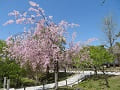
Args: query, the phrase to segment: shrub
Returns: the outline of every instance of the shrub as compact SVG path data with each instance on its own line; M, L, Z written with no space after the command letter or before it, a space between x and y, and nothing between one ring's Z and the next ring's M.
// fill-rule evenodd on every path
M21 81L22 85L25 86L31 86L35 85L36 82L34 82L36 81L28 78L22 78Z

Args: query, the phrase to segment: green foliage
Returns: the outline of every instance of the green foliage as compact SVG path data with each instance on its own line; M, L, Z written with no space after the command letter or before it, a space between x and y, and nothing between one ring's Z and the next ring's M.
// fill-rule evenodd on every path
M101 65L109 62L110 63L112 63L114 59L114 56L107 51L103 46L91 46L90 48L89 46L90 53L90 57L92 61L92 65L99 66Z
M19 66L19 65L15 63L15 61L6 60L3 62L4 61L0 61L0 72L1 84L2 82L4 77L10 78L11 82L11 87L17 87L20 82L20 78L25 76L25 70Z
M22 67L25 69L26 77L33 79L35 78L35 74L36 74L34 70L32 68L31 64L29 62L25 62L27 63Z
M0 61L0 76L5 76L11 78L15 78L19 76L21 76L21 75L24 70L21 68L20 67L18 64L17 65L15 61L6 60L4 61Z
M73 59L73 64L75 67L83 69L88 68L95 67L96 69L101 68L99 67L106 63L112 63L114 60L114 55L113 55L110 53L109 52L107 49L102 46L85 46L87 47L82 47L84 48L80 50L79 54L75 56L71 59Z
M1 40L0 41L0 53L2 53L3 46L4 48L6 45L5 41Z
M89 51L89 47L83 47L83 49L81 49L79 53L72 58L73 64L75 67L79 68L83 68L89 65L90 63Z
M28 78L21 78L21 82L23 86L34 86L36 83L36 81Z
M15 60L12 60L7 57L7 55L4 55L3 48L7 47L5 41L0 40L0 56L1 54L0 59L0 87L3 87L1 85L3 82L3 78L6 77L10 79L11 83L10 82L11 85L9 86L13 87L17 87L20 82L20 78L24 76L25 76L25 70L19 66L20 65L16 63Z
M2 60L2 57L1 57L3 53L3 48L7 46L6 45L5 41L1 40L0 41L0 60Z

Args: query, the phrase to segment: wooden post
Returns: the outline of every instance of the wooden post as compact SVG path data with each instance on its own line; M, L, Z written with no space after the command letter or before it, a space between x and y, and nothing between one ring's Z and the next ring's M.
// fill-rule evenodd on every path
M79 83L79 78L78 80L78 85Z
M45 89L44 86L44 82L43 85L43 90Z
M90 72L90 77L92 74L92 72Z
M8 79L7 82L7 90L9 90L10 86L10 79Z
M6 77L4 77L4 82L3 86L4 90L5 90L6 86Z
M24 89L25 90L26 90L25 86Z
M67 78L66 80L66 87L67 85Z

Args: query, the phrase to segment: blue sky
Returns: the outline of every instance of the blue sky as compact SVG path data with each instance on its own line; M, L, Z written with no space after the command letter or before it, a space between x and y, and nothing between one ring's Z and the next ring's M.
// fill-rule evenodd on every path
M72 32L77 32L77 37L75 41L84 41L90 38L95 37L99 39L98 41L91 43L95 45L101 44L101 40L105 38L104 37L102 31L102 22L104 17L109 15L111 13L116 23L118 24L117 29L119 29L120 31L120 0L105 0L107 1L103 4L105 5L101 5L102 0L31 0L37 2L40 6L42 8L45 10L46 15L51 16L53 16L53 21L58 22L62 20L69 21L67 22L73 23L71 22L76 23L80 25L80 27L68 30L68 33L71 35ZM8 13L12 11L13 10L25 11L29 8L29 4L28 1L30 0L0 0L0 39L1 39L5 40L8 36L13 35L15 34L23 31L23 27L20 25L13 24L11 25L3 26L2 24L9 19L11 19L11 17L8 17ZM67 39L70 39L70 35L69 38Z

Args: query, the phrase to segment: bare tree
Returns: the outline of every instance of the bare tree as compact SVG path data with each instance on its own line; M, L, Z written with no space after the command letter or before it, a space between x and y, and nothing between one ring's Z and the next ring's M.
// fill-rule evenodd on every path
M113 19L112 16L108 16L104 18L103 25L103 30L105 37L105 44L104 45L108 47L110 52L113 53L113 52L112 48L115 43L115 40L117 40L117 36L116 38L117 33L116 24L115 24Z

